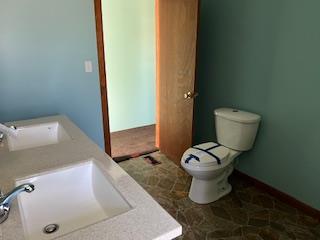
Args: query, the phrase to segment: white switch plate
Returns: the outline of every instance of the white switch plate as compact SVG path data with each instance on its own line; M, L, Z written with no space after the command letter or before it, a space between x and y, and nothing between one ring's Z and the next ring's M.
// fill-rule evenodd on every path
M88 60L84 62L85 68L85 72L87 73L91 73L93 70L92 63L93 62Z

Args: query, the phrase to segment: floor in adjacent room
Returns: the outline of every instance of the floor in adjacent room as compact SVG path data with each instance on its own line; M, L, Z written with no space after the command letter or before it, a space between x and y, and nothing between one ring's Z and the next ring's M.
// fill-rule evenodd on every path
M283 240L288 239L311 240L320 239L320 222L281 202L266 193L262 192L243 180L233 176L231 178L231 182L233 186L233 191L228 195L213 203L204 205L199 205L192 202L188 197L188 191L191 181L191 177L162 154L157 152L150 155L162 163L154 166L146 162L143 157L133 158L127 161L121 162L120 166L125 170L161 205L183 226L183 235L177 239L203 240L207 239L244 240L246 239L251 240L255 239L260 240Z
M125 159L131 156L138 156L142 154L156 151L157 149L155 146L155 124L126 130L111 133L111 146L112 156L115 160L124 158Z

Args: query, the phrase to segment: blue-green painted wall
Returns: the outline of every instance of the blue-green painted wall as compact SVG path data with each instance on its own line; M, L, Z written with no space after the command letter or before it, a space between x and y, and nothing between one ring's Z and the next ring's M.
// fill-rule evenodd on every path
M32 118L56 114L65 114L74 122L90 137L103 148L103 135L98 73L97 66L97 57L93 0L53 0L34 0L30 1L8 0L1 0L0 17L0 122ZM92 60L94 69L93 73L84 73L84 60Z
M145 0L103 0L103 17L106 61L108 92L108 96L110 125L111 132L147 125L155 124L155 1Z
M254 112L262 115L262 122L255 146L251 151L240 155L238 169L320 210L320 193L319 189L320 175L320 129L319 125L320 113L320 27L320 1L314 0L207 0L202 0L199 43L198 88L200 95L196 103L196 143L214 138L213 117L213 110L220 106L235 107Z

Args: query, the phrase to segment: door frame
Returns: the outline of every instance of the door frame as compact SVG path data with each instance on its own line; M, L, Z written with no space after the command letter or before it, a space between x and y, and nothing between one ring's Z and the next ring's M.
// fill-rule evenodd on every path
M109 120L108 99L107 86L106 67L105 60L104 41L103 28L102 11L101 0L94 0L95 23L96 27L96 32L97 52L98 56L99 74L100 89L101 97L102 118L103 122L104 140L104 145L106 153L111 156L111 150L110 129Z
M101 98L102 118L103 122L104 140L104 145L106 153L111 156L111 139L109 119L108 95L107 90L107 84L106 69L105 58L104 37L103 30L102 7L102 0L94 0L95 26L96 24L96 36L97 48L99 71L99 77ZM156 140L156 147L160 148L159 127L159 117L160 113L159 106L159 98L160 100L159 88L160 82L158 70L157 69L156 74L156 132L155 136ZM160 0L155 0L155 14L156 20L155 24L156 44L156 68L158 69L158 63L160 48L159 43L157 37L159 33L158 16L157 14L158 10L158 1ZM197 39L199 34L200 1L202 0L198 0L198 16ZM194 131L195 105L193 108L192 131L192 140L193 142ZM196 74L197 70L197 65L198 59L196 54L195 74ZM196 91L197 85L197 79L195 75L195 82L194 90ZM198 44L195 51L198 52Z

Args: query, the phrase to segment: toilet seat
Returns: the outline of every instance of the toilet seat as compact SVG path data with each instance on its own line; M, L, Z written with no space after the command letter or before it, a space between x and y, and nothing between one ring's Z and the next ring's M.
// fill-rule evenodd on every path
M194 168L205 167L225 165L229 155L230 151L231 150L219 144L212 142L208 142L206 143L200 144L192 147L186 150L183 155L181 161L182 164L189 167L196 167Z

